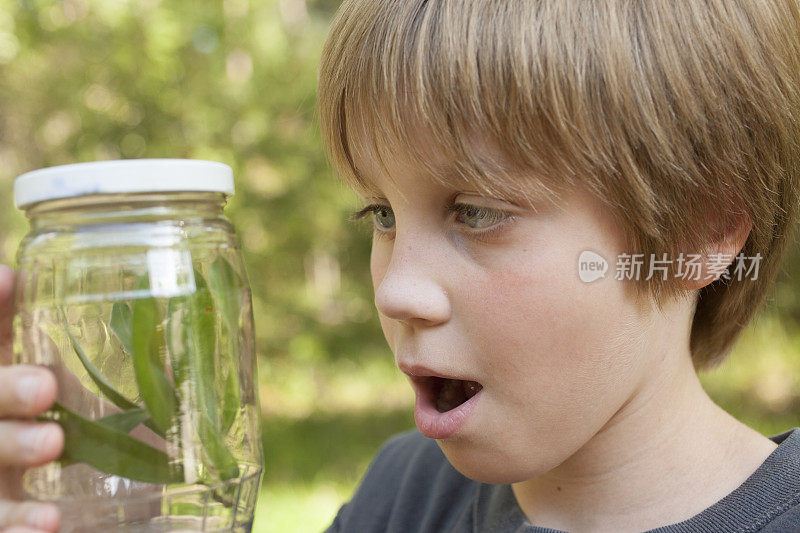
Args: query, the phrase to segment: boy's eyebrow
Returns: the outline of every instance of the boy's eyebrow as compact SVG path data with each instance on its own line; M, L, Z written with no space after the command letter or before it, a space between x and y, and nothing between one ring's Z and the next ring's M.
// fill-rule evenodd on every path
M426 175L430 170L434 174L445 178L449 181L455 182L457 181L466 183L467 181L459 170L457 165L451 162L443 162L441 163L434 163L424 164L420 167L427 170ZM351 168L364 186L369 191L377 191L377 188L372 187L374 180L370 179L367 174L354 161L350 163Z
M487 189L483 189L465 176L462 170L453 161L436 162L430 162L424 166L426 170L420 170L428 175L434 175L438 177L437 182L446 187L461 188L465 186L471 187L466 193L487 194L492 197L524 207L530 208L538 212L544 205L554 201L554 192L540 177L532 177L539 184L526 191L519 190L519 184L501 183L499 188L494 188L494 195ZM354 165L360 179L356 188L363 201L374 205L373 201L384 197L384 193L374 180L369 178ZM348 219L354 221L358 220L368 215L371 211L368 206L355 211L349 215ZM487 181L494 182L491 177L493 173L490 168L478 168L478 172L482 173Z

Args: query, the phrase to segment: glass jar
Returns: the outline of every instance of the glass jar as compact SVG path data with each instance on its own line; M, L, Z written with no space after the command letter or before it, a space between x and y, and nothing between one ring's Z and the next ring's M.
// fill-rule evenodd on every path
M234 192L231 168L216 162L183 160L123 160L52 167L22 175L15 182L15 203L29 216L31 228L18 249L15 324L15 362L47 366L55 373L59 389L56 404L43 418L58 422L65 431L65 450L58 461L25 471L22 484L23 498L55 502L62 510L62 531L250 531L262 469L262 457L251 292L233 228L222 212L228 196Z

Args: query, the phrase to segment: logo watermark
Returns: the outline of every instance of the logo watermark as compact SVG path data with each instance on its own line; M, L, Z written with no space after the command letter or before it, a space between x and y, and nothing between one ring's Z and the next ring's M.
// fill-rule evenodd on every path
M608 262L599 254L592 251L586 250L580 253L578 265L579 265L579 276L581 280L586 283L592 282L605 276L608 269Z
M757 280L762 255L758 253L754 256L745 256L742 252L737 255L718 253L710 254L703 264L703 255L680 253L676 259L668 259L666 252L659 257L651 253L647 271L643 272L645 254L631 254L623 253L617 256L615 265L614 280L640 280L644 274L647 281L659 274L664 281L669 275L670 265L675 263L673 277L688 280L699 280L704 266L709 279L721 278L726 281L733 279L740 281L744 279ZM578 271L581 281L589 283L604 277L609 268L609 263L602 255L586 249L578 257Z

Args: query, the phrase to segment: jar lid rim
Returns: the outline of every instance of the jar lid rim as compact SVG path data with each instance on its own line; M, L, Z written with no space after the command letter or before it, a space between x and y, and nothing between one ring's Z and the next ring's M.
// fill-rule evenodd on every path
M190 159L164 159L130 159L77 163L50 167L27 172L17 177L14 182L14 199L16 207L22 209L35 203L50 200L98 194L165 192L193 191L198 192L220 192L229 196L235 193L232 167L220 162Z

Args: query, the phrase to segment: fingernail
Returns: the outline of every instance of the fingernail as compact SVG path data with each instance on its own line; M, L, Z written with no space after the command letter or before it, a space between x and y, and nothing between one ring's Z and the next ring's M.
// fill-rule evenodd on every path
M42 384L42 380L38 376L30 375L26 375L18 380L16 387L18 399L25 405L29 407L32 406L35 402Z
M28 512L26 516L26 523L33 527L41 529L50 529L57 523L59 516L58 510L52 506L48 505L34 505Z
M46 426L42 427L36 426L31 426L20 431L18 438L20 446L22 447L25 454L29 457L34 457L38 455L46 442L49 439L52 432L50 427Z

